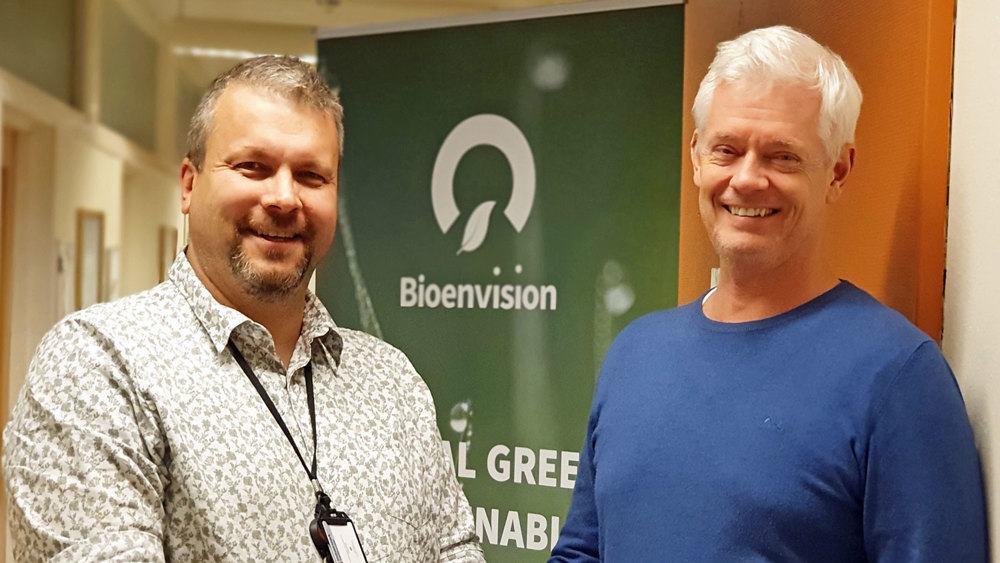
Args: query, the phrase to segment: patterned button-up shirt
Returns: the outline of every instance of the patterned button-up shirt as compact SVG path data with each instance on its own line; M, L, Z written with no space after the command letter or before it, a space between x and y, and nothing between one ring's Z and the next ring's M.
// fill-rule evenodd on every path
M482 561L469 505L456 479L436 426L433 402L428 389L403 353L370 335L337 327L314 294L307 297L303 327L287 371L278 358L266 328L214 300L182 253L171 269L168 280L149 291L73 314L56 325L42 340L3 438L3 468L15 557L19 561L307 562L319 559L306 531L316 505L312 486L294 450L226 346L232 338L274 402L308 464L313 457L312 436L304 383L304 366L312 363L318 430L318 477L334 506L352 516L370 562Z

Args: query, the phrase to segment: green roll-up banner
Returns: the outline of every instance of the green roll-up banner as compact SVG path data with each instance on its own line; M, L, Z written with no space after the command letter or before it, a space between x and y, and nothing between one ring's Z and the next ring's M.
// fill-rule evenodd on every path
M601 12L571 7L554 16L525 11L486 22L444 22L441 27L321 38L318 49L320 71L340 91L345 110L345 154L340 175L340 219L334 255L320 267L318 292L339 324L377 334L406 353L434 394L441 432L473 509L488 562L545 561L568 509L596 375L605 350L616 333L638 315L676 305L682 105L683 5L675 4L613 9L630 4L601 2ZM636 428L636 440L657 429Z

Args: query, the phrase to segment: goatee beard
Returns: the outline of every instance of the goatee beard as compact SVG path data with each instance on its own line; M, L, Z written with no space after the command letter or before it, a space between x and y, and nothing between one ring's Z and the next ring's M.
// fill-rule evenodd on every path
M231 250L229 260L231 271L249 293L256 298L266 302L273 302L278 301L288 296L302 285L309 274L312 255L312 251L307 244L303 257L296 266L293 272L286 274L268 274L257 269L243 251L240 245L236 244Z

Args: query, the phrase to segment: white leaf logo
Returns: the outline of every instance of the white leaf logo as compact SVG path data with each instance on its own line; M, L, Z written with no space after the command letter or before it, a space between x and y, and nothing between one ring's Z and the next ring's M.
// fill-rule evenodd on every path
M489 220L491 212L496 203L495 201L487 201L480 204L472 213L464 231L461 247L456 254L457 255L463 252L470 252L478 248L484 241L488 231Z

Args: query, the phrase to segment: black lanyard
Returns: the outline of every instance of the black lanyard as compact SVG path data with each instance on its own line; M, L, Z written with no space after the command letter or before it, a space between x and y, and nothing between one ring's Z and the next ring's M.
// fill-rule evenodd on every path
M317 432L311 362L306 364L304 372L308 407L312 427L313 453L311 469L306 463L296 443L278 411L258 378L248 364L245 359L232 340L228 341L228 347L232 355L255 388L272 415L282 430L294 450L314 487L317 496L323 493L319 485L317 477Z
M324 523L336 525L350 525L363 558L364 554L352 522L347 514L332 508L330 499L323 491L317 479L317 431L311 362L306 364L304 372L309 413L312 427L313 453L311 469L307 465L287 427L265 389L236 346L230 338L228 347L233 357L249 379L285 435L297 455L313 486L317 501L314 520L309 525L309 534L321 557L328 562L336 561L330 552L330 546L336 546L336 541L328 537Z

